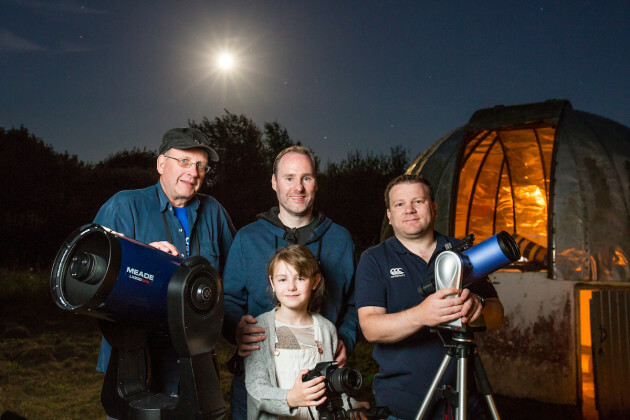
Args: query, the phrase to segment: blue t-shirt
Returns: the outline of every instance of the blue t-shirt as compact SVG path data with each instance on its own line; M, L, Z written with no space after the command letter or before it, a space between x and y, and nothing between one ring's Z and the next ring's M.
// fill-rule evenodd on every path
M358 264L356 276L356 295L357 307L373 306L386 308L387 313L397 313L420 304L425 299L418 291L419 286L434 275L434 262L437 255L447 242L455 245L459 243L458 239L449 238L436 232L437 245L436 250L428 263L408 250L396 237L392 237L364 252ZM373 387L377 406L386 406L393 410L399 418L411 419L415 417L445 354L444 346L436 333L430 332L430 328L425 328L399 342L390 344L375 344L373 357L379 366L379 371L375 377ZM468 289L486 298L497 296L496 291L488 278L473 283ZM456 363L451 363L442 379L442 384L455 385ZM439 411L441 407L433 407Z
M185 243L186 245L185 254L187 258L190 257L190 232L188 220L188 206L182 207L177 207L173 206L174 213L179 221L185 234Z

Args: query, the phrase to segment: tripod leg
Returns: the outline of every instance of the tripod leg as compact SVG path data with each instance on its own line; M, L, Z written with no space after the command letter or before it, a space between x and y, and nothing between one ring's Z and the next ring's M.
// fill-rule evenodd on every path
M456 416L457 420L466 420L467 408L467 388L468 366L468 348L463 347L458 349L457 374L457 383L458 405L456 409Z
M489 381L484 368L479 354L475 350L473 357L473 369L479 385L481 394L483 395L486 400L489 409L492 416L494 420L501 420L497 410L492 394L492 388Z
M449 349L445 355L437 372L429 388L429 391L425 397L415 419L416 420L422 420L424 416L427 412L429 408L431 402L436 391L438 385L446 371L454 353Z

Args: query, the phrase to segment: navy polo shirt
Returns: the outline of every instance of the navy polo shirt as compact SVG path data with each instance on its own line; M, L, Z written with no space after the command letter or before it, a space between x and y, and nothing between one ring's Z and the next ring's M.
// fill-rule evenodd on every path
M461 241L447 237L436 232L436 250L428 263L405 248L401 242L394 236L365 251L362 255L357 268L355 288L357 307L373 306L386 308L387 313L396 313L417 305L425 299L418 290L421 284L432 277L434 273L434 262L437 255L447 242L456 245ZM399 418L414 419L445 354L445 349L437 334L425 327L413 335L399 342L390 344L375 344L373 357L379 366L379 371L375 376L373 388L377 406L388 406ZM474 282L469 288L474 292L486 298L498 296L489 279ZM452 361L442 379L442 384L455 385L456 363ZM441 404L435 413L442 409Z

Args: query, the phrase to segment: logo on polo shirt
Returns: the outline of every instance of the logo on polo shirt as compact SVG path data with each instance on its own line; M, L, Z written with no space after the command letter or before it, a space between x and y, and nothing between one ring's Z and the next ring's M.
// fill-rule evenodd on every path
M402 268L400 267L397 268L391 268L390 271L391 278L402 277L406 276Z

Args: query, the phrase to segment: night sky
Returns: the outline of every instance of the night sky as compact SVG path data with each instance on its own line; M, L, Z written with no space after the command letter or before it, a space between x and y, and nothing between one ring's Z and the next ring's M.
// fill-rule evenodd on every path
M509 105L568 98L576 109L598 114L630 126L630 1L305 1L297 0L275 1L72 1L0 0L0 128L18 128L21 124L60 152L75 154L83 161L97 162L117 151L136 147L156 150L166 129L223 115L223 110L246 115L259 125L276 120L287 128L290 136L313 149L324 161L340 161L351 150L389 152L391 146L404 145L414 157L446 133L466 123L475 110L500 104ZM215 59L221 51L231 51L237 66L229 71L219 69Z

